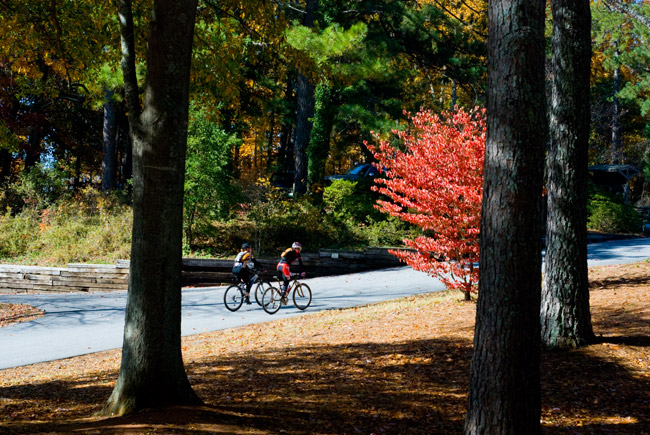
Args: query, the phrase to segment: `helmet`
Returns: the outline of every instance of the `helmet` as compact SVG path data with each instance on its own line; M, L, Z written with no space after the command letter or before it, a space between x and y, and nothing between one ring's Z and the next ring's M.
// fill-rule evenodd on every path
M243 243L241 247L243 248L241 249L247 249L251 247L252 246L248 243Z
M302 249L302 245L298 242L294 242L292 245L292 248L295 249Z

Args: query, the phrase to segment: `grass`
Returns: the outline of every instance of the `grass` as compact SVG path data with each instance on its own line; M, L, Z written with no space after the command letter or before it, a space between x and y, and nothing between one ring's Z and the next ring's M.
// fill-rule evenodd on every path
M16 216L0 215L0 262L4 263L49 266L63 266L69 263L114 263L119 259L128 259L130 254L132 212L125 206L105 212L85 213L78 210L67 210L49 213L47 209L42 212L28 210Z

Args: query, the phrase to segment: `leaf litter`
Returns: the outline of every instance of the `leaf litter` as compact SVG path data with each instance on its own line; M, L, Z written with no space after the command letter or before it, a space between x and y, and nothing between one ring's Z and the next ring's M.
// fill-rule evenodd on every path
M182 344L187 373L194 388L206 405L143 411L122 418L96 417L115 385L121 357L120 349L0 371L0 433L171 434L224 433L259 434L454 434L461 433L466 409L475 312L475 302L463 302L459 291L415 296L356 308L326 311L254 325L185 337ZM599 342L585 348L566 352L544 352L542 358L542 429L544 434L650 434L650 262L590 269L592 322Z

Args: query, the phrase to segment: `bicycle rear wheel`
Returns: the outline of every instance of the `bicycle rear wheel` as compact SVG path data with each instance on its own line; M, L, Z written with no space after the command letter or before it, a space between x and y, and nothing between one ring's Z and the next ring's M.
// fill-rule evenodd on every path
M297 309L304 310L310 305L312 299L312 295L310 287L306 284L300 282L296 287L293 292L293 301Z
M224 303L227 309L233 312L238 310L242 306L244 298L244 295L239 285L233 284L227 288L224 294Z
M273 314L277 312L280 308L282 304L281 301L281 292L277 288L273 287L269 287L264 293L262 299L262 308L269 314Z
M256 285L255 286L255 299L258 305L262 306L262 301L264 293L267 289L272 287L270 283L267 281L258 281Z

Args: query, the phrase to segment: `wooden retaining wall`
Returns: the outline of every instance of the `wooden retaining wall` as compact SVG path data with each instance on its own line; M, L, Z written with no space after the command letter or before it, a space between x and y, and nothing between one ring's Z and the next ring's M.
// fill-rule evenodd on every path
M128 286L128 276L129 272L128 263L121 262L115 265L71 264L64 268L60 267L40 267L34 266L0 265L0 291L21 292L45 292L49 291L60 292L77 292L126 290Z
M0 265L0 292L78 292L128 290L129 261L120 260L114 265L78 264L69 264L65 267L46 267L11 265ZM364 251L350 251L322 250L318 253L302 253L303 261L308 277L329 276L401 266L403 264L383 248L369 248ZM198 259L184 258L182 265L182 286L207 286L220 285L233 282L233 277L231 271L233 260ZM257 259L268 272L261 274L263 278L269 278L275 274L277 259L261 259ZM299 271L296 263L292 269Z
M385 248L369 248L363 251L322 250L317 253L303 253L302 258L308 277L313 277L337 275L402 266L404 265ZM233 260L193 259L184 258L183 263L183 286L209 286L232 282L233 278L231 271ZM274 275L278 259L257 259L268 272L260 274L263 278L269 278ZM291 270L299 271L299 266L295 262Z

